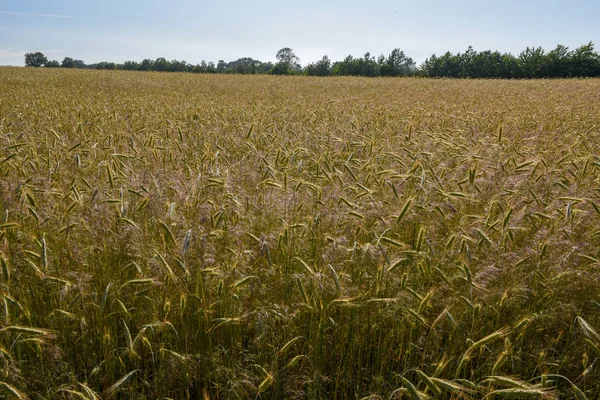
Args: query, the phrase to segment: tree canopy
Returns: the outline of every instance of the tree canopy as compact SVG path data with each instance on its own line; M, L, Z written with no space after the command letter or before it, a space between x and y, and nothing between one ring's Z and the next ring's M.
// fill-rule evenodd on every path
M276 63L260 61L246 56L230 62L220 60L216 63L203 61L194 65L184 60L168 60L164 57L119 63L105 61L93 64L86 64L81 60L65 57L60 65L57 61L50 61L40 52L25 54L25 65L33 67L50 67L104 69L117 69L135 71L256 74L331 76L345 76L388 77L417 76L437 78L493 78L516 79L584 77L600 77L600 55L594 50L594 44L591 42L572 50L562 44L548 52L540 47L528 47L516 56L512 54L492 50L478 51L469 46L465 52L455 54L447 52L439 56L435 54L429 57L418 67L413 59L407 55L399 48L394 49L386 56L382 54L375 58L369 51L359 58L349 55L341 61L332 62L326 54L320 60L302 67L299 58L290 47L281 48L275 55Z
M65 57L62 62L61 65L61 67L66 68L74 68L75 66L74 60L73 59L69 57Z
M434 55L427 59L420 67L420 75L428 77L477 78L498 78L513 79L587 77L600 77L600 55L594 51L594 46L591 42L574 50L570 51L568 47L560 45L547 53L542 47L528 47L517 56L490 50L479 52L470 47L463 53L452 54L448 52L441 56Z
M300 64L300 59L296 55L291 48L286 47L279 50L276 55L278 62L270 71L273 74L283 75L287 74L291 74L301 72L302 68Z
M34 52L36 53L26 53L25 56L25 66L30 67L40 67L46 64L48 61L46 57L43 53L39 52Z

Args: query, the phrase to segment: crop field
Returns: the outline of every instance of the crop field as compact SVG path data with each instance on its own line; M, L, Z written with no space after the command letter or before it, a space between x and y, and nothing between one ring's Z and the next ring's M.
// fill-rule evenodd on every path
M600 399L600 183L600 80L511 81L230 76L10 68L0 68L0 398L33 399L362 399L508 399Z

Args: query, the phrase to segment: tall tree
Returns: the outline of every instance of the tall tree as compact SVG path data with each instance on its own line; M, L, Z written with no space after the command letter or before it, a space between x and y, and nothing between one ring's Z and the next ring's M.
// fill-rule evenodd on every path
M43 53L39 52L34 52L36 53L26 53L25 56L25 66L30 67L40 67L47 63L48 61L46 57Z
M332 74L331 67L331 62L328 56L326 55L320 60L315 63L311 64L306 67L306 75L313 76L328 76Z
M276 57L279 62L283 62L289 65L290 67L295 68L299 67L299 64L300 60L296 55L291 48L287 47L281 49L277 52Z
M74 68L75 66L74 61L73 59L69 57L65 57L62 62L61 65L62 68Z
M276 74L288 74L301 71L300 60L296 55L290 47L286 47L279 50L276 55L278 62L271 71L271 73Z
M219 60L216 68L218 73L223 73L227 67L227 63L223 60Z
M560 77L565 77L569 76L569 66L571 55L568 47L559 44L556 48L547 53L543 64L542 73L545 76L553 78Z
M122 66L121 68L124 70L137 70L140 68L140 64L134 61L125 61Z
M153 70L153 68L154 62L150 59L144 59L140 64L138 68L141 71L148 71Z
M587 44L583 45L576 49L571 54L571 66L570 71L572 76L584 77L587 76L600 76L600 55L594 51L594 44L590 42Z
M385 69L385 75L392 76L409 76L413 75L416 71L416 64L413 59L409 57L400 49L396 48L391 53L388 57L385 63L386 68L382 71L382 76Z
M153 66L153 70L156 71L169 71L170 63L163 57L159 57L154 61Z
M542 64L545 59L545 50L541 47L534 47L532 48L528 47L518 55L519 64L522 75L522 77L527 78L539 78L543 77L542 72Z

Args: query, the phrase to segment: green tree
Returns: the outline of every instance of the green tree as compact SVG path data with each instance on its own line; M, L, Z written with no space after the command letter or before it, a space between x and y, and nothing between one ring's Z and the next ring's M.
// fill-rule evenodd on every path
M362 76L374 77L380 75L380 68L376 61L374 57L371 56L370 52L366 52L363 58L357 60L358 68L358 74Z
M125 61L122 66L122 69L125 70L137 70L140 68L140 64L134 61Z
M590 42L587 44L583 45L571 52L570 69L571 76L584 77L596 77L600 75L600 55L594 51L594 44Z
M43 53L39 52L34 52L36 53L26 53L25 56L25 66L30 67L40 67L47 63L48 61L46 57Z
M476 64L479 53L474 50L472 46L469 46L467 50L462 54L458 54L459 61L461 72L461 77L478 77L480 71L477 71Z
M169 71L172 72L186 72L191 70L191 68L188 63L184 60L180 61L175 59L170 62L169 67Z
M62 62L61 65L62 68L74 68L75 66L75 64L73 59L69 57L65 57Z
M502 68L503 72L501 77L504 78L510 79L519 77L520 73L519 63L517 58L513 55L509 53L502 54Z
M154 62L150 59L144 59L140 64L138 68L141 71L148 71L153 70L153 66Z
M329 76L332 74L331 67L331 62L328 56L326 55L320 60L315 63L309 64L306 68L306 75L313 76Z
M219 60L217 64L217 73L224 73L227 67L227 63L223 60Z
M108 62L104 61L97 64L96 64L95 68L99 70L113 70L117 69L117 65L113 62Z
M341 61L335 62L332 68L332 74L338 76L351 76L358 75L357 61L353 57L352 55L348 55L345 59Z
M194 73L206 73L206 62L202 60L202 64L197 64L194 66L192 68L191 72Z
M413 59L409 57L400 49L396 48L390 54L384 64L381 68L381 75L388 76L413 76L416 72L416 64Z
M291 48L286 47L279 50L276 55L278 62L271 70L271 73L279 75L292 74L300 71L301 69L300 60L295 54Z
M206 72L209 73L217 73L217 69L214 62L210 61L212 62L208 62L206 69Z
M49 68L60 68L60 65L58 61L56 60L50 60L45 63L44 67Z
M560 77L568 77L570 72L569 69L569 65L571 61L571 54L568 47L559 44L555 49L547 53L543 67L543 75L549 77L555 78Z
M520 53L518 59L521 72L523 78L542 78L542 64L545 59L545 52L543 48L539 47L535 47L531 48L527 47L525 50Z
M160 57L155 60L153 64L153 70L156 71L169 71L170 65L169 61L167 61L164 57Z

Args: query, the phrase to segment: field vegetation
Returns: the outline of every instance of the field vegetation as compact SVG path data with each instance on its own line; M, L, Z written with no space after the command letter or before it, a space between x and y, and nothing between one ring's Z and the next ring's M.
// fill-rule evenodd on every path
M422 399L599 398L600 394L600 96L600 80L515 81L337 78L173 74L89 70L0 68L0 397L23 399L196 398Z

